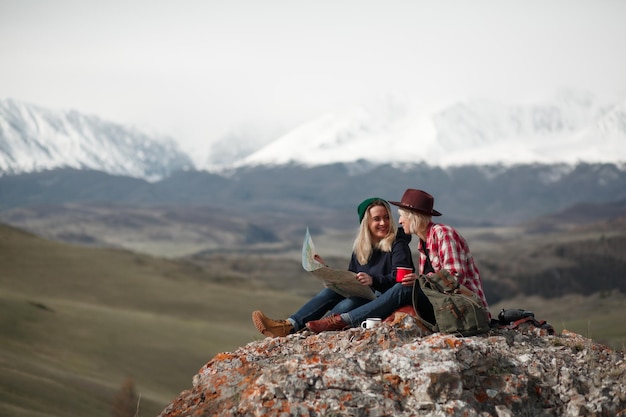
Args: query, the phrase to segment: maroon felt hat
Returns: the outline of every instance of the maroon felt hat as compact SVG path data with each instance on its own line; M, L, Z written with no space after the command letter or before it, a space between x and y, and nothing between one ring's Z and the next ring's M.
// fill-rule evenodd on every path
M403 195L400 202L389 201L389 203L407 210L415 211L432 216L441 216L441 213L433 209L434 201L434 197L428 193L421 190L413 189L407 189Z

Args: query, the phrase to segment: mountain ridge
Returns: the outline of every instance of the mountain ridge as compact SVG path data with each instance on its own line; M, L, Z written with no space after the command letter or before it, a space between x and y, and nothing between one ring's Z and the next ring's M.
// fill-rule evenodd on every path
M553 101L525 104L500 103L483 99L470 99L430 108L421 108L409 103L381 102L376 105L351 108L342 113L327 114L304 124L233 165L302 163L309 166L321 163L352 162L360 159L380 163L401 162L421 162L440 167L465 165L539 163L626 162L626 101L608 106L597 104L591 96L564 91L559 93Z
M19 174L59 168L94 169L116 175L125 175L152 181L165 177L176 171L193 166L190 157L180 151L175 143L169 138L155 138L137 130L103 120L95 116L83 114L74 110L66 111L54 111L12 99L0 100L0 174Z
M626 167L611 164L547 165L522 165L509 168L477 166L441 168L424 165L404 165L399 168L389 165L372 166L367 172L353 173L347 164L335 164L324 166L305 168L297 165L248 167L233 171L228 176L202 171L180 171L161 181L151 182L131 177L115 176L97 171L61 169L36 173L0 177L0 212L27 206L73 203L160 205L209 205L243 215L275 213L298 213L304 220L318 221L327 215L334 227L345 228L345 214L354 212L354 208L367 195L375 195L388 199L398 199L406 188L420 188L433 193L439 211L443 212L447 223L470 225L474 224L493 225L516 224L540 215L565 209L577 203L606 203L626 199Z
M561 91L551 100L524 104L503 103L481 99L468 99L430 105L418 105L408 100L388 98L320 116L308 121L267 143L254 140L253 133L227 136L206 144L210 156L200 163L180 149L173 139L145 134L137 130L74 111L54 111L12 99L0 100L0 175L12 175L61 168L89 169L154 181L165 178L180 170L204 170L225 175L230 171L248 167L300 164L307 167L341 163L371 166L385 164L422 163L441 168L468 165L503 165L509 167L522 164L626 163L626 101L602 105L589 94Z

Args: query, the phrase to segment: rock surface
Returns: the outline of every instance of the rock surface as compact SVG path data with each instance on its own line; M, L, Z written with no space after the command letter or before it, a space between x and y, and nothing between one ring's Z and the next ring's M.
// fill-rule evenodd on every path
M303 332L280 338L269 338L248 344L234 351L218 354L194 375L192 388L182 392L158 417L201 416L475 416L485 417L534 416L626 416L626 364L623 351L614 351L577 334L564 331L559 335L548 335L546 330L530 327L515 330L495 329L484 335L465 338L441 334L425 334L412 317L406 316L372 330L355 329L317 334Z

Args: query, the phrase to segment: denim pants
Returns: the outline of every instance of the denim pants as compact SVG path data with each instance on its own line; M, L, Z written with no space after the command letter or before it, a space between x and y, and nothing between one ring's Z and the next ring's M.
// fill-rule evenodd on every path
M358 297L354 297L346 298L340 295L331 289L325 288L305 304L295 313L289 317L294 323L294 332L302 329L308 321L317 320L321 319L328 311L332 314L340 314L352 310L369 302L369 300Z
M351 327L357 327L368 318L379 318L384 319L389 316L397 309L404 306L413 304L412 298L413 286L404 286L400 283L396 283L393 287L388 290L374 300L367 303L342 315L342 319L348 323ZM418 287L418 308L420 311L420 316L427 320L432 320L431 323L434 323L434 315L432 305L422 291Z

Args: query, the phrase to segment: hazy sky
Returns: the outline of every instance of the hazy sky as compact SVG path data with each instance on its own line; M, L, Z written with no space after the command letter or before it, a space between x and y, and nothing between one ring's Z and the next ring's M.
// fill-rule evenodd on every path
M176 136L185 150L198 149L226 133L243 129L262 134L281 132L315 116L387 94L412 97L427 101L444 98L476 96L517 101L532 97L551 97L557 88L573 88L613 99L626 99L626 0L495 0L491 1L349 0L219 0L104 0L0 0L0 98L12 98L55 109L72 109L150 131Z

